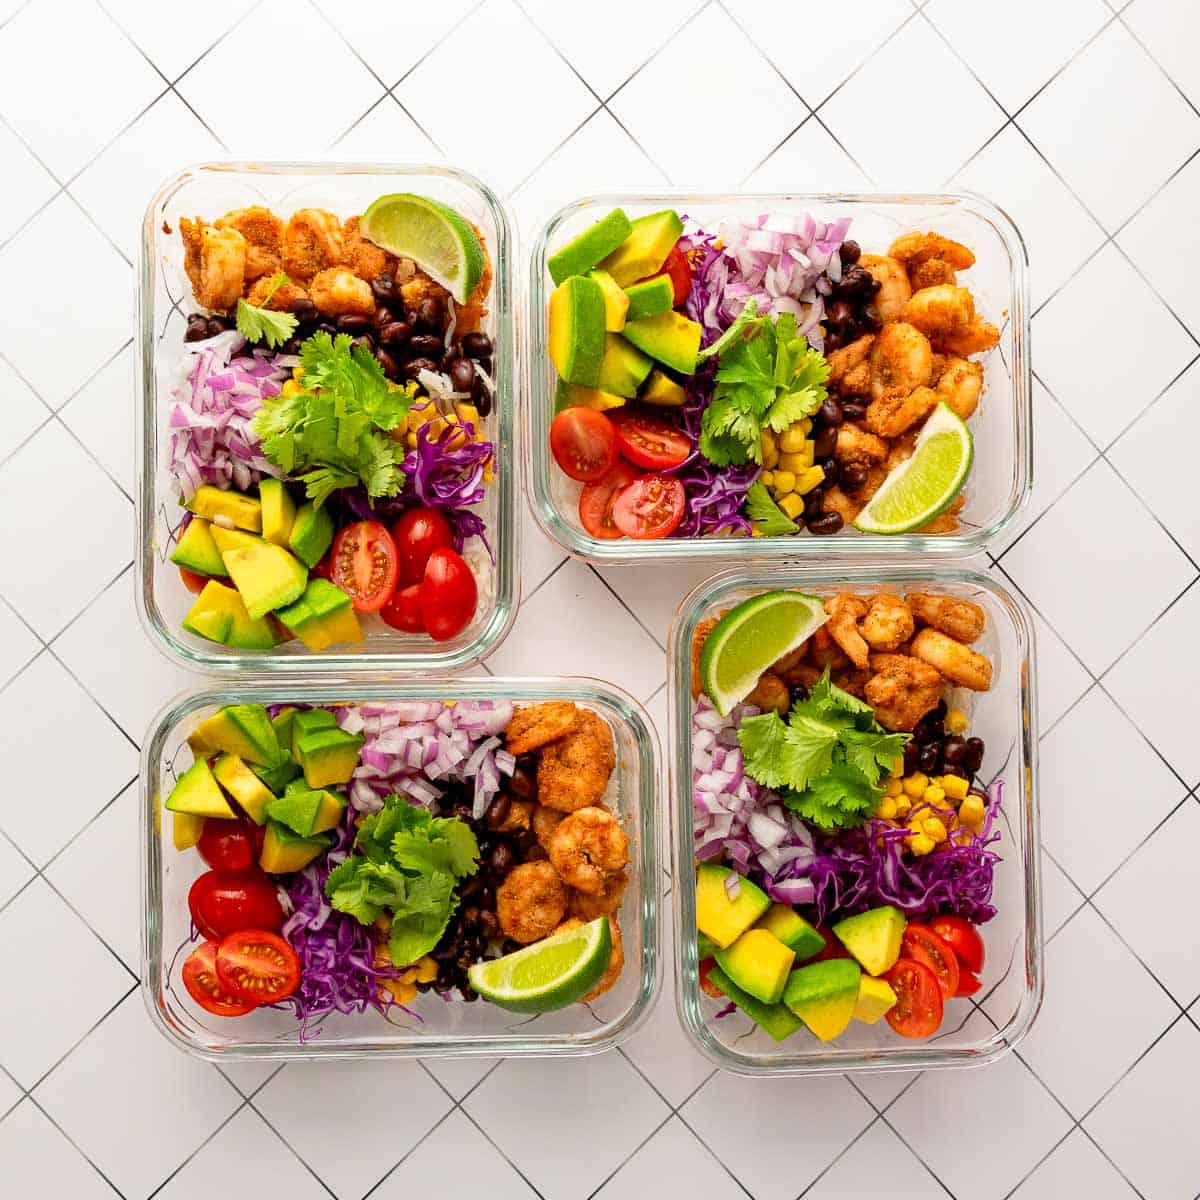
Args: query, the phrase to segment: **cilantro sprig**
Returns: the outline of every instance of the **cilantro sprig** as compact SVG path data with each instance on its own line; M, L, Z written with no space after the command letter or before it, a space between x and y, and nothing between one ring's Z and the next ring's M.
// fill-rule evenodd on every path
M288 281L287 275L280 270L269 282L269 288L261 306L250 305L245 299L238 299L236 314L236 328L252 344L265 340L268 348L274 349L293 336L298 326L298 318L290 312L270 310L266 306L281 286Z

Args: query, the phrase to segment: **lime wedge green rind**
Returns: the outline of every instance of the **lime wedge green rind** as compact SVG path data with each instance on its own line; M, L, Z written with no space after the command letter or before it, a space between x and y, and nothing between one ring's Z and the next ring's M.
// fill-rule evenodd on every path
M945 403L940 403L925 425L917 441L912 457L894 469L853 524L862 532L891 535L917 530L945 511L962 489L973 462L973 438L967 426Z
M413 194L398 193L383 196L374 201L362 216L359 228L363 236L394 255L413 259L424 272L449 291L456 302L464 304L482 278L485 260L482 244L474 228L458 212L434 200Z
M699 665L705 691L721 714L725 715L752 691L763 671L796 648L827 620L821 598L795 591L773 591L753 597L735 606L720 619L705 642Z

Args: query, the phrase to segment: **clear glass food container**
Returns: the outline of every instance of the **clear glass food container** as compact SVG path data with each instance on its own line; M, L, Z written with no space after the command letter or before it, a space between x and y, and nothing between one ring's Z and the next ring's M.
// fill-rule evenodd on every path
M505 206L485 184L463 171L439 165L327 163L291 164L216 163L187 168L167 181L152 199L143 220L137 305L137 387L142 411L137 452L138 612L150 639L170 657L198 670L253 672L275 670L331 672L341 668L443 671L470 666L496 646L511 625L519 598L514 413L517 354L513 298L516 245L512 222ZM183 343L184 319L193 308L178 229L180 216L214 219L235 207L262 204L285 217L300 207L325 207L344 219L361 212L378 196L394 192L415 192L438 200L462 212L482 233L494 271L489 311L480 327L495 341L493 409L484 426L496 449L495 476L478 511L485 521L494 558L490 589L483 585L477 616L457 637L443 642L390 629L377 616L364 620L364 641L312 653L297 639L265 651L237 649L202 639L180 627L194 598L182 585L177 568L169 560L183 513L169 468L169 425L171 381Z
M962 556L979 550L1011 523L1028 497L1032 483L1032 425L1029 338L1028 260L1023 241L1011 219L990 201L970 193L926 195L861 194L718 194L675 191L647 194L606 193L577 200L558 210L541 231L532 248L525 348L526 395L522 406L525 468L532 510L539 525L568 552L593 563L693 559L828 560L831 556L862 560L895 557ZM547 312L552 283L545 264L551 254L616 205L632 217L670 207L712 232L723 217L755 218L763 212L812 213L819 221L852 217L850 235L866 253L883 253L899 233L930 229L970 246L978 260L961 282L972 291L979 311L1001 328L1000 344L986 356L984 397L970 424L976 446L957 533L946 535L868 535L849 528L829 538L798 535L769 538L715 537L645 540L593 538L581 525L577 509L581 486L561 473L550 454L548 432L553 415L556 374L547 347Z
M384 683L239 683L183 693L157 714L144 741L140 777L142 856L142 993L153 1023L173 1044L199 1057L217 1061L449 1055L563 1056L591 1054L613 1047L628 1037L649 1013L660 985L659 934L660 861L658 820L660 783L657 738L646 712L636 700L614 686L590 678L450 679ZM413 1018L394 1008L387 1017L377 1012L323 1017L301 1043L298 1023L290 1010L265 1008L235 1019L211 1016L193 1003L180 982L180 967L192 947L187 897L192 881L208 868L194 850L179 852L173 846L170 823L161 821L163 798L191 757L185 739L194 726L222 705L242 702L330 704L339 702L502 698L525 702L549 699L571 700L596 712L612 727L618 757L606 802L622 819L630 842L630 881L619 912L626 963L617 985L594 1002L535 1016L508 1012L485 1002L444 1001L433 991L416 997Z
M727 570L695 588L678 607L669 642L670 774L677 1006L684 1028L702 1052L721 1067L746 1075L814 1074L975 1066L993 1062L1015 1046L1029 1029L1040 1007L1043 989L1043 940L1041 915L1033 626L1024 605L992 577L950 567L928 566L885 569L851 565L844 568L756 568ZM1003 859L995 868L993 901L998 915L980 927L986 951L981 990L973 999L949 1001L941 1030L927 1041L908 1040L894 1033L883 1019L872 1026L856 1021L833 1043L822 1043L805 1029L777 1043L739 1011L717 1019L724 1002L703 995L697 981L695 868L693 854L691 645L697 624L755 593L784 588L815 594L933 591L968 598L985 609L987 628L975 647L993 660L992 690L974 695L970 734L984 738L986 749L980 780L1004 782L999 841L992 847ZM978 1007L985 1015L972 1021Z

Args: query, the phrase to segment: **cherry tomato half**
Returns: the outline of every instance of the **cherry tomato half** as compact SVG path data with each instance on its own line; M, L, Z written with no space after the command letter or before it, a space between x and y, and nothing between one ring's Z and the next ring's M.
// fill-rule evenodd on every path
M284 918L275 887L262 874L240 877L224 875L210 870L196 879L189 892L188 901L192 922L205 938L218 940L230 933L249 927L277 931L282 927Z
M682 484L675 478L658 474L649 474L636 479L618 493L613 505L613 521L619 531L634 539L653 539L665 537L675 530L682 521L685 507L685 494Z
M935 975L943 998L952 998L959 988L960 972L958 960L953 950L928 926L910 922L904 932L902 942L902 955L926 966Z
M558 465L568 477L583 482L595 482L601 479L612 469L617 457L616 439L611 421L600 411L582 406L572 406L555 415L550 428L550 444L552 453Z
M954 952L962 966L971 972L977 973L982 970L985 959L984 945L978 930L970 921L955 915L937 916L928 923L930 927Z
M392 528L392 534L399 557L399 587L420 583L424 576L426 564L433 550L445 547L453 548L453 533L449 522L443 514L435 510L426 508L415 508L402 515Z
M618 493L638 478L638 472L626 462L619 460L608 474L598 482L586 484L581 491L579 502L580 519L586 531L593 537L609 540L619 539L623 536L613 520L613 508Z
M179 567L180 576L185 587L190 593L197 594L202 591L205 586L209 581L210 577L193 571L184 567Z
M464 629L475 614L477 602L477 585L473 574L463 558L452 549L440 548L431 552L419 592L419 607L425 629L434 640L443 641L451 639Z
M692 273L689 261L685 253L676 245L669 253L659 273L670 275L674 294L674 307L678 308L686 302L691 289Z
M184 962L181 973L182 982L191 998L206 1011L219 1016L232 1017L244 1015L257 1007L256 1002L243 999L234 995L223 987L218 978L216 968L217 942L207 941L197 947Z
M361 521L343 528L334 539L331 555L331 577L334 584L350 595L355 610L363 613L379 611L391 596L395 588L398 572L398 557L395 543L386 527L377 521Z
M808 961L816 962L828 959L847 958L851 957L849 952L837 937L826 926L818 925L817 930L825 940L825 946L821 952Z
M401 631L413 633L427 633L421 611L420 605L421 583L414 583L396 589L391 598L380 611L381 618L390 626Z
M692 452L692 446L685 434L660 417L636 408L622 408L611 411L609 418L615 431L617 447L623 457L634 464L649 470L670 470L682 464Z
M300 963L294 950L281 936L265 930L247 929L228 934L218 945L215 962L217 978L223 990L244 1001L259 1005L275 1003L294 992L300 981Z
M215 871L228 875L243 875L256 870L257 855L251 834L240 821L226 820L207 820L197 844L198 852L207 865Z
M973 995L980 990L982 984L980 979L963 965L960 970L959 986L955 993L955 997L967 997Z
M716 961L713 957L701 961L698 965L698 980L700 988L706 995L712 998L721 998L724 994L716 984L709 979L709 974L716 965Z
M941 1024L943 1013L942 995L933 972L921 963L901 957L886 974L885 978L897 996L897 1002L884 1016L895 1033L908 1038L925 1038L935 1033Z

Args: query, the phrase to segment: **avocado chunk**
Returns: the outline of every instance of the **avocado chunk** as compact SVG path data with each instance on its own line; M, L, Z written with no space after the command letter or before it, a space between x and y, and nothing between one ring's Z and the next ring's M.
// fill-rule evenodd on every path
M210 640L245 649L268 649L278 644L279 639L267 619L254 620L249 615L237 590L211 579L204 587L182 622L184 628Z
M293 758L299 759L299 743L305 736L318 730L337 727L336 717L332 711L321 707L297 712L293 716L291 726L291 750Z
M319 729L302 737L297 744L298 752L296 756L302 767L305 779L312 788L317 788L348 783L359 761L359 752L364 740L363 735L347 733L338 728Z
M850 959L829 959L806 965L793 971L784 987L783 1002L821 1041L829 1041L839 1036L849 1026L858 1000L861 972L857 964Z
M862 974L860 982L860 988L853 1015L853 1019L870 1024L874 1024L897 1003L897 996L886 980L875 978L867 974Z
M618 247L630 234L632 227L630 220L621 208L616 208L603 217L563 246L548 258L547 267L555 285L560 284L570 276L583 274Z
M739 878L736 898L732 900L726 890L725 879L732 874L729 868L705 862L698 867L696 891L697 928L721 948L728 947L760 918L770 906L770 900L762 889L746 878Z
M277 764L283 755L264 707L258 704L227 705L200 723L188 738L189 746L197 756L206 756L221 752L237 756L246 762L270 766Z
M306 787L302 790L290 790L283 796L269 802L266 811L268 816L302 837L309 837L334 828L338 825L347 806L346 798L324 789L310 790Z
M653 366L653 360L639 351L619 335L610 334L606 336L606 345L596 386L601 391L628 398L634 397Z
M603 411L622 406L626 403L625 397L602 391L596 388L588 388L558 380L555 396L555 414L571 407L580 406Z
M190 814L199 817L210 817L222 819L233 819L235 815L218 785L205 759L197 758L193 764L180 776L165 802L165 808L171 811Z
M307 648L316 651L335 644L363 641L362 631L348 595L329 581L317 577L309 580L302 596L294 603L276 613L278 620L292 633L301 638Z
M701 932L697 931L697 954L698 960L702 961L713 957L715 952L718 947L716 942Z
M761 928L752 928L743 933L730 947L717 949L714 956L718 965L735 984L764 1003L773 1004L780 1000L795 958L794 952L769 931Z
M734 1004L762 1028L776 1041L782 1041L803 1027L803 1022L781 1003L766 1004L739 988L717 964L709 970L708 979Z
M223 753L214 764L213 774L217 781L233 798L244 812L259 826L265 823L268 806L276 797L241 758L234 754Z
M177 851L183 851L194 847L198 842L203 832L205 817L194 814L176 811L172 813L172 839L174 847Z
M175 549L169 558L173 563L204 575L225 577L228 573L221 558L221 553L213 539L210 522L200 518L193 518L180 536Z
M212 642L223 644L227 642L233 623L233 617L227 612L207 607L198 599L181 622L182 628Z
M255 533L261 532L262 526L261 504L259 500L234 491L226 491L211 485L201 485L187 506L192 513L221 525L229 525Z
M261 618L271 611L289 605L303 593L308 579L307 569L293 556L285 550L271 543L225 552L224 557L225 563L251 618Z
M758 921L756 928L768 930L795 953L798 962L819 954L825 947L824 937L812 924L796 913L790 905L774 903L764 916Z
M268 767L257 764L250 764L250 768L253 772L263 783L268 790L275 795L279 795L291 781L301 774L300 766L288 755L277 764Z
M285 483L281 480L267 477L260 481L259 490L262 518L262 533L264 540L283 547L287 546L296 513L296 505Z
M684 387L673 379L658 367L654 367L649 374L638 398L646 403L661 407L682 407L687 399Z
M630 301L626 293L607 272L596 270L587 272L587 277L599 284L604 295L605 305L605 329L609 332L620 332L624 325Z
M295 715L299 710L293 706L284 706L279 709L275 716L270 718L271 725L275 732L279 744L282 748L289 749L292 742L292 732Z
M624 290L629 302L625 321L638 320L670 311L674 306L674 289L671 279L666 275L657 275L630 285Z
M622 335L646 354L681 374L690 375L695 371L702 331L698 323L673 310L639 320L628 320Z
M660 271L670 251L683 233L683 224L675 210L665 210L633 219L628 237L600 262L600 268L608 272L623 289L635 282L656 274Z
M605 328L606 318L604 294L599 284L584 276L571 276L556 288L549 300L549 353L561 378L569 382L591 387L598 385L601 362L605 352Z
M312 502L305 502L297 512L291 530L288 545L298 559L310 568L319 562L331 545L334 534L334 521L327 508L316 508Z
M272 874L284 874L302 870L330 846L332 840L326 836L300 837L276 821L269 821L265 831L260 858L260 867L266 872Z
M220 526L212 525L210 531L217 549L223 555L226 551L264 544L262 538L241 530L231 529L226 529Z
M867 973L873 976L881 975L892 967L900 955L901 941L906 925L906 919L900 910L889 904L842 920L833 925L832 931Z

